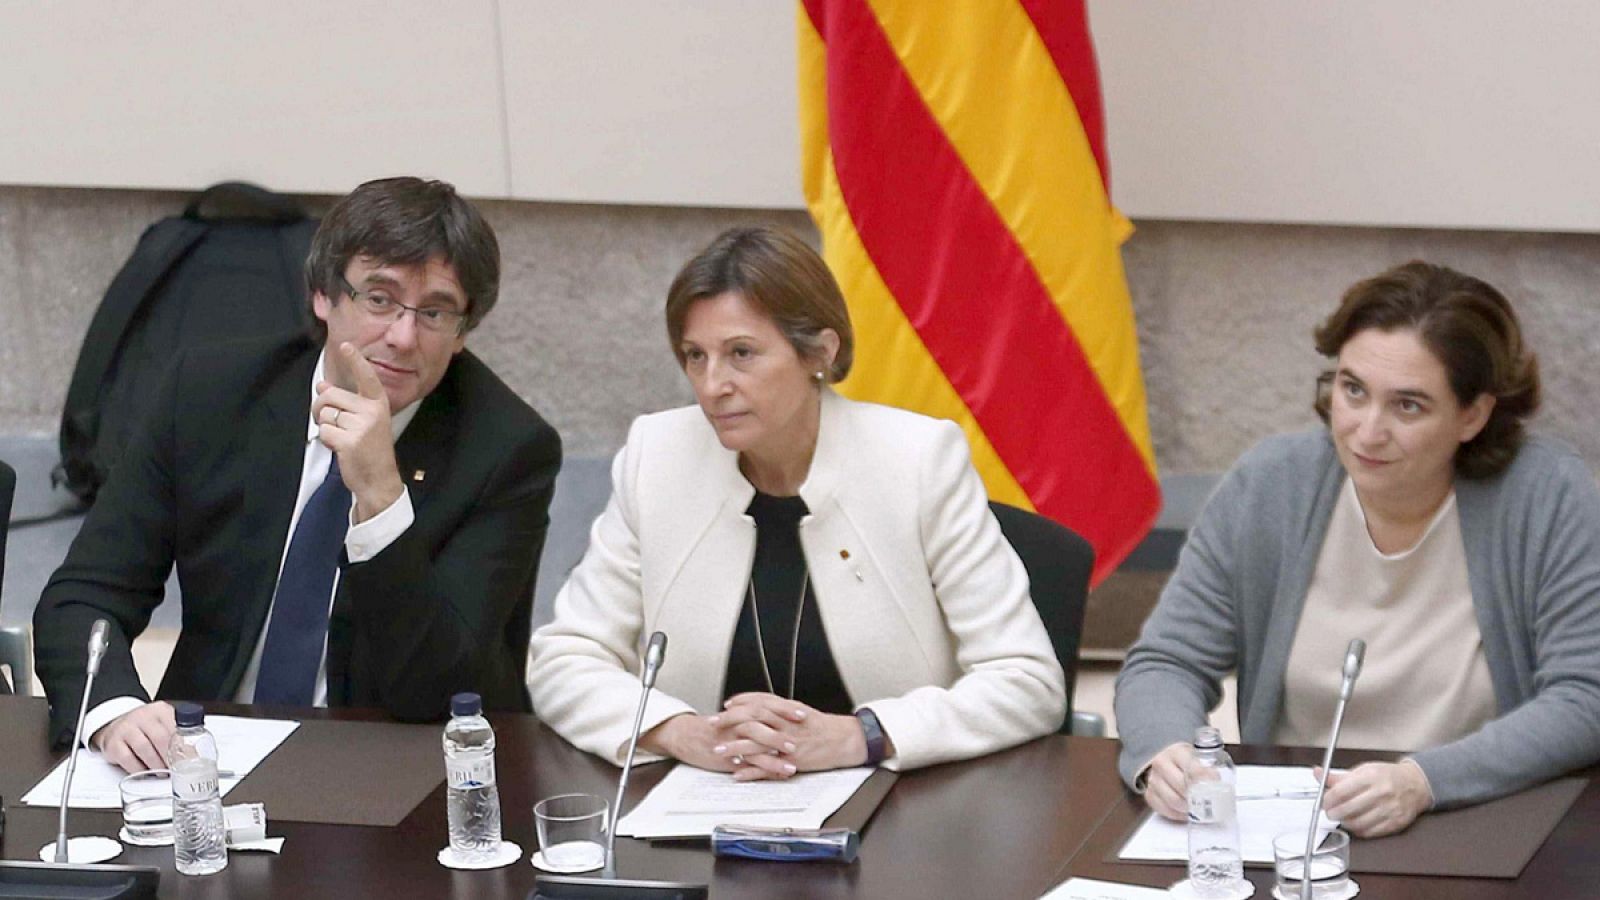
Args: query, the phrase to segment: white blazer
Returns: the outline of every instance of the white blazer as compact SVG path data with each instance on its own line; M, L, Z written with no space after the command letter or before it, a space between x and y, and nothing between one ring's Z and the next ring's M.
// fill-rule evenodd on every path
M982 755L1053 732L1065 716L1064 676L1029 594L1026 571L999 529L959 428L951 422L846 399L824 389L815 457L800 494L811 513L800 521L799 533L818 609L844 685L857 707L871 706L896 749L890 768L907 769ZM528 682L536 714L577 747L620 764L636 711L643 644L658 629L669 636L668 652L642 723L646 731L675 714L719 710L733 635L754 558L757 529L745 511L755 492L697 406L639 417L612 466L613 494L592 529L589 548L555 599L554 620L533 635Z

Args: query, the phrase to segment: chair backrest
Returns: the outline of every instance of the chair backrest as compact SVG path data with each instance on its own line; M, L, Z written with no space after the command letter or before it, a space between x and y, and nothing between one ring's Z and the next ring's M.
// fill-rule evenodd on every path
M1045 517L1003 503L991 502L990 506L1007 540L1018 554L1029 576L1031 595L1065 674L1068 712L1060 732L1069 733L1072 728L1071 706L1082 625L1094 555L1091 545L1070 529Z
M0 461L0 522L5 523L0 525L0 583L3 583L6 542L14 496L16 479L15 470L7 463ZM24 668L25 659L13 658L8 652L7 642L0 643L0 665L10 665L12 669L12 676L22 687L21 692L26 693L31 675L31 668ZM10 693L10 687L3 673L0 673L0 693Z
M0 580L3 580L6 540L14 497L16 480L15 470L7 463L0 461L0 522L5 522L0 527Z
M16 693L25 696L31 695L32 689L31 683L33 670L30 629L26 626L2 626L0 630L0 666L8 667L10 671L9 682L6 673L0 670L0 694L10 693L14 682Z

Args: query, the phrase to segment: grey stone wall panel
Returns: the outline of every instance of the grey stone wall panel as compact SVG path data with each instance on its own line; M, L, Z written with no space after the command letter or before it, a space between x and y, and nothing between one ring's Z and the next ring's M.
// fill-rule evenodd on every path
M1498 285L1516 304L1543 365L1547 398L1535 426L1569 441L1600 471L1600 365L1600 235L1484 232L1144 221L1123 250L1138 321L1156 451L1163 473L1216 472L1265 434L1315 424L1309 408L1313 380L1323 364L1311 348L1310 332L1351 282L1418 256L1459 268ZM668 283L682 262L726 226L772 221L817 239L804 212L604 206L489 201L481 205L500 236L505 265L500 306L468 343L557 426L574 456L605 456L618 447L635 415L692 401L665 340L661 309ZM180 210L187 196L168 192L0 187L0 427L6 433L54 432L82 334L104 290L148 223ZM312 209L325 208L329 198L308 198Z

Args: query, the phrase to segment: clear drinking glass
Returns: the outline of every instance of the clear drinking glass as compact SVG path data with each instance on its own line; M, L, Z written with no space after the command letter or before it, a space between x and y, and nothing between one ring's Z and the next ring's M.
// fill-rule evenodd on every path
M122 779L119 786L126 842L139 846L160 846L173 844L173 800L170 773L167 769L156 769L130 774Z
M1310 867L1312 898L1343 898L1348 886L1350 840L1348 833L1334 829L1313 850ZM1303 874L1306 868L1305 851L1306 835L1303 831L1278 834L1273 841L1276 895L1289 900L1298 900L1301 896Z
M534 806L537 835L543 861L549 869L567 872L586 871L601 868L605 863L605 849L607 830L609 826L609 804L604 798L589 794L564 794L544 799Z

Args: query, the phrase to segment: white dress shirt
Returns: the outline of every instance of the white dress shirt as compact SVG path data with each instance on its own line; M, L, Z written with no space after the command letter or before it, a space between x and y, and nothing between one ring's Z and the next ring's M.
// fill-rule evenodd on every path
M397 539L415 520L408 490L403 490L401 496L385 510L360 523L354 523L354 497L351 506L351 523L345 536L345 552L350 563L358 563L371 559ZM302 469L295 506L282 545L279 577L292 535L306 503L328 474L333 454L318 438L320 425L308 414ZM142 701L132 695L105 700L86 713L84 728L86 740L116 718L143 705ZM268 628L264 625L233 700L240 703L252 703ZM326 635L323 652L318 668L313 699L315 706L326 706ZM393 438L397 441L417 412L418 403L413 403L392 416ZM317 360L310 386L313 404L316 398L316 386L324 377L325 351ZM330 614L340 575L336 571L334 586L329 596ZM271 605L265 622L271 622Z

